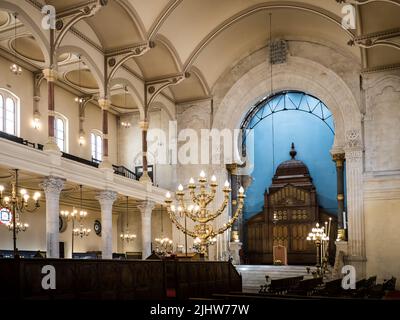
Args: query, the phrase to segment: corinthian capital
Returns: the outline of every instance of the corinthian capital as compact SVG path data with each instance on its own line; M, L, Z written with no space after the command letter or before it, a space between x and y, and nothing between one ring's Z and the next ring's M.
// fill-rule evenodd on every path
M52 176L48 176L40 185L40 187L43 188L44 192L45 192L46 196L49 195L54 194L59 195L62 190L63 189L65 180L61 178Z
M151 216L153 210L155 206L155 202L147 200L145 201L144 201L140 204L137 206L141 213L142 217L147 217Z
M109 190L106 190L99 192L95 198L99 201L101 205L106 204L113 204L117 197L117 192Z

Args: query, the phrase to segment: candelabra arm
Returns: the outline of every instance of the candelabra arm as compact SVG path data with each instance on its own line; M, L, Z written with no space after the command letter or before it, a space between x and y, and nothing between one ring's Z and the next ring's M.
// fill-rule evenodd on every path
M187 229L179 223L174 213L168 208L168 211L171 219L174 223L178 229L179 230L190 236L194 238L196 238L196 234L194 232Z
M221 234L223 233L231 227L238 218L240 214L242 211L243 207L243 203L241 202L239 202L238 206L233 216L227 224L217 230L215 234Z

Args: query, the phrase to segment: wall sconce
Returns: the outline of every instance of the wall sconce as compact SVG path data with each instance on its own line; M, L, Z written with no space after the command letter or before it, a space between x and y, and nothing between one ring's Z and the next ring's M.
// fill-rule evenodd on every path
M35 111L33 117L32 123L32 127L37 130L39 130L41 125L40 117L40 113L37 111Z
M130 128L131 126L131 124L132 123L123 121L120 123L123 128Z

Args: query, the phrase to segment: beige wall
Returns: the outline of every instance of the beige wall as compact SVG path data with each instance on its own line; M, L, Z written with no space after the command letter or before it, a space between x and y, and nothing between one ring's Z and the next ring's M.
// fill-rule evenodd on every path
M19 76L13 75L9 70L10 62L0 56L0 88L4 88L12 92L20 98L20 136L31 142L45 144L47 140L47 81L43 80L40 87L41 99L39 105L39 110L41 114L41 126L39 130L34 129L31 124L33 119L33 74L26 70ZM91 160L90 137L91 130L96 129L101 130L102 116L100 108L90 102L86 109L86 115L84 125L84 129L86 133L86 143L83 147L78 144L79 134L79 109L78 104L74 101L75 95L56 85L55 90L55 110L68 118L68 153ZM112 163L117 164L117 119L115 115L110 114L109 119L109 147L110 159Z

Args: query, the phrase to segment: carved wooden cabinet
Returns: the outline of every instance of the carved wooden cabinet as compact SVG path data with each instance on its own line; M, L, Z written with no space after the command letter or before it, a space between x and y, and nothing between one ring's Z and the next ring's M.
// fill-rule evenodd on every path
M273 246L284 246L287 251L287 264L314 264L316 260L316 252L314 244L306 240L307 235L317 222L324 222L328 217L326 213L320 212L317 200L317 194L307 167L303 162L295 159L296 152L293 145L290 154L292 159L284 162L279 165L273 178L272 183L264 195L264 206L263 211L257 214L247 221L247 250L246 254L249 263L256 264L273 264Z

